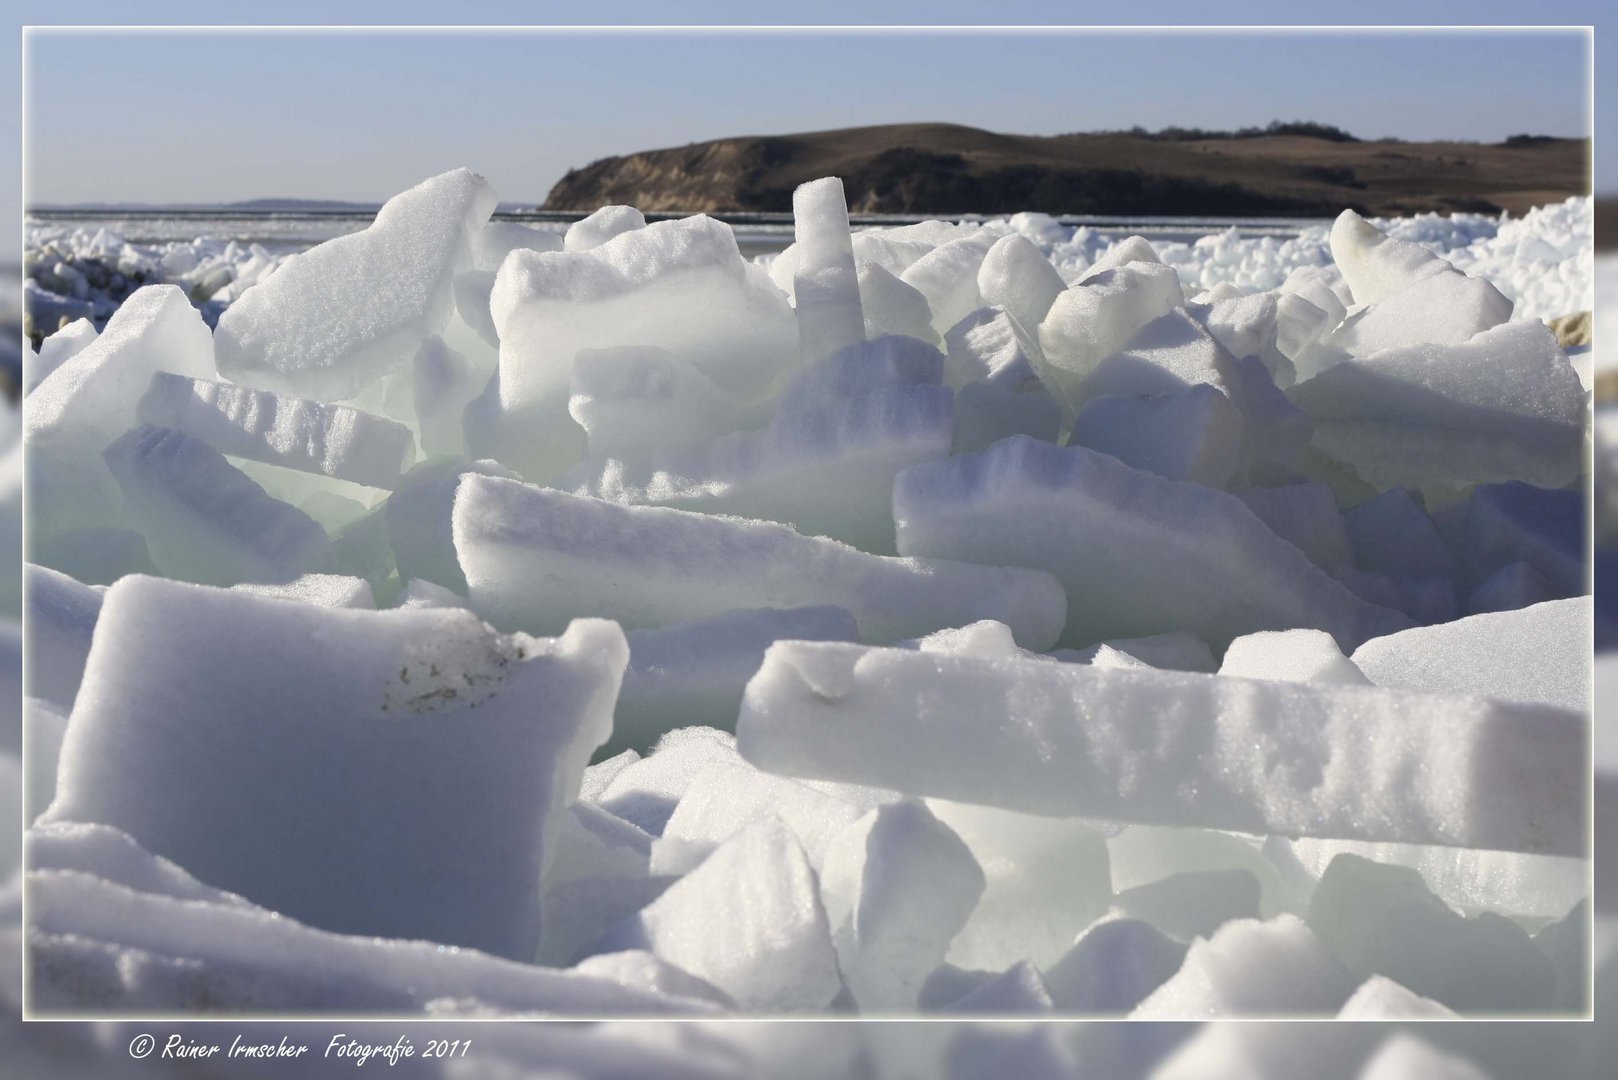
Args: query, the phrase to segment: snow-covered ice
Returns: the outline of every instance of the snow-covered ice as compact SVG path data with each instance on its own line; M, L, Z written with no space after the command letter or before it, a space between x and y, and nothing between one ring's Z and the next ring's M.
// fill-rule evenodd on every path
M1405 485L1444 496L1469 485L1518 480L1554 489L1572 482L1579 475L1587 408L1583 387L1552 333L1541 324L1508 323L1456 344L1424 344L1392 348L1334 366L1287 392L1314 422L1313 446L1379 489Z
M841 644L786 642L772 646L747 689L737 730L739 750L754 765L798 776L865 784L1055 816L1090 816L1148 823L1198 825L1254 832L1443 844L1574 855L1584 850L1582 801L1568 796L1586 770L1587 725L1582 712L1545 705L1367 687L1300 684L1160 671L1118 670L1021 658L991 660Z
M756 671L768 646L778 640L858 640L858 627L848 610L825 605L783 609L741 610L653 629L633 630L626 634L632 655L615 708L613 736L602 753L614 753L626 747L649 749L664 732L685 727L733 727L745 684Z
M208 380L192 379L157 371L137 410L138 422L176 430L199 439L226 454L382 488L393 488L413 454L413 439L410 429L395 421L344 406L330 405Z
M642 947L722 989L749 1011L767 1014L825 1007L838 992L841 982L826 913L818 895L816 877L795 837L776 823L764 821L736 835L633 918L608 932L596 945L600 952Z
M28 828L26 857L0 842L0 970L29 973L33 1008L47 1015L336 1012L462 1018L689 1014L1224 1017L1291 1014L1376 1020L1581 1012L1592 940L1588 811L1589 628L1583 494L1592 356L1563 350L1540 320L1590 309L1589 199L1500 219L1465 214L1299 225L1294 235L1148 239L1034 215L852 229L840 179L800 187L791 247L749 261L726 223L608 206L568 227L490 219L495 193L464 168L404 191L366 228L295 255L275 243L130 243L113 228L29 223L29 304L37 332L77 316L22 359L27 422L1 415L0 523L30 566L0 594L0 788ZM1283 1032L1212 1027L1167 1059L1181 1028L937 1029L920 1074L1280 1078L1299 1044ZM760 1069L750 1028L606 1025L588 1031L478 1030L493 1067L600 1075L891 1075L893 1047L820 1029ZM1371 1033L1341 1035L1312 1060L1322 1078L1462 1074L1452 1059Z
M610 731L611 705L629 653L619 630L609 622L580 622L555 641L494 635L467 612L449 609L381 613L327 608L136 577L109 589L63 748L57 795L44 820L109 824L210 882L325 930L444 941L526 960L539 940L538 884L555 815L573 798L588 756Z
M1487 1014L1545 1009L1555 984L1554 964L1535 947L1527 932L1510 920L1488 911L1469 919L1454 911L1428 891L1419 873L1407 867L1381 865L1348 853L1337 856L1327 868L1310 902L1307 924L1360 979L1383 974L1413 992L1454 1009Z
M1471 694L1527 702L1541 702L1585 713L1591 706L1591 659L1585 648L1593 622L1593 609L1588 597L1546 602L1518 610L1475 615L1439 626L1416 628L1366 642L1351 656L1354 663L1375 685Z
M577 459L584 435L568 417L569 384L580 349L653 344L689 361L744 401L758 397L798 357L797 336L791 309L762 270L742 260L730 228L705 216L658 222L622 233L590 250L555 252L516 251L502 263L489 301L501 347L495 437L507 455L501 460L532 480L547 480Z
M967 844L918 801L902 801L876 808L838 832L831 842L823 861L821 888L837 948L842 976L863 1012L905 1014L913 1010L924 978L938 966L984 892L985 876Z
M1065 606L1060 586L1044 571L947 561L875 556L827 539L804 536L784 526L654 507L626 506L472 473L461 481L454 508L455 541L475 609L499 626L540 632L585 610L606 614L633 628L659 626L748 606L788 607L830 602L852 612L865 641L887 642L989 617L1005 621L1028 648L1050 647L1060 632Z
M408 366L425 337L439 332L453 309L454 275L474 267L474 238L494 209L497 197L484 179L469 170L459 169L425 181L385 203L370 228L322 244L296 256L226 309L215 334L220 373L242 384L328 400L352 398L370 382Z
M282 581L306 573L328 572L336 568L336 556L326 531L303 511L272 496L207 443L172 429L146 425L133 429L106 448L103 459L117 483L154 564L169 577L216 585Z
M792 196L798 258L794 275L795 315L799 331L800 350L805 360L812 362L832 355L864 339L864 320L842 180L825 178L799 186Z
M1188 631L1220 649L1238 634L1306 625L1328 631L1345 647L1408 625L1402 615L1361 601L1266 527L1233 495L1128 466L1109 455L1076 446L1062 448L1023 437L1003 440L987 450L912 467L899 475L893 500L901 554L1046 569L1059 576L1068 594L1068 616L1062 642L1077 647L1110 637Z
M214 347L207 328L180 290L171 286L155 286L139 291L126 302L94 341L65 361L30 393L24 423L24 440L28 448L29 532L38 538L69 527L118 525L121 507L113 481L100 452L132 427L138 402L154 372L165 371L184 376L208 377L214 369Z
M1137 1006L1130 1016L1137 1019L1214 1018L1248 1014L1330 1016L1337 1012L1355 987L1351 976L1313 932L1296 916L1284 915L1270 921L1240 920L1223 925L1211 938L1194 940L1180 969Z

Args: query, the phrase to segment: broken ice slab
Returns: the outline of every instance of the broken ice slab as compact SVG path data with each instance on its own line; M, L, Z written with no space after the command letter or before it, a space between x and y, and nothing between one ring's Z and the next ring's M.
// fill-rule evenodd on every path
M1056 1012L1072 1016L1127 1014L1182 966L1188 946L1167 936L1149 923L1134 918L1108 917L1087 928L1061 958L1045 970L1044 977Z
M919 802L903 801L873 809L834 835L823 862L820 886L845 982L864 1013L913 1013L925 978L941 964L952 939L962 927L983 893L986 878L966 844Z
M978 291L984 304L1003 309L1020 328L1037 339L1038 327L1059 295L1067 288L1058 272L1035 244L1024 236L1013 234L1000 238L990 247L979 268L977 276Z
M1075 284L1090 284L1107 271L1133 263L1161 264L1162 260L1153 246L1144 236L1132 235L1107 247L1105 251L1081 272Z
M1429 891L1418 872L1408 867L1379 864L1346 852L1333 858L1312 895L1306 920L1311 929L1361 981L1374 974L1386 975L1411 991L1459 1011L1481 1013L1534 1011L1547 1007L1556 980L1553 962L1538 950L1526 931L1514 922L1490 911L1471 918L1462 917Z
M940 386L944 380L948 362L936 347L912 338L896 335L885 335L852 346L817 362L803 366L786 382L775 406L777 417L812 411L837 402L851 402L878 391L903 386Z
M564 249L565 233L553 227L531 227L517 222L492 220L472 232L472 244L475 265L479 270L494 271L511 251L518 250L555 251Z
M1358 306L1377 304L1423 280L1440 275L1464 276L1452 264L1417 244L1390 237L1350 209L1342 212L1334 223L1330 240L1333 261ZM1506 301L1508 315L1511 302Z
M68 360L94 342L98 336L93 322L87 318L80 318L49 336L41 343L37 352L28 349L24 350L23 394L30 394L38 384Z
M1402 485L1442 496L1472 484L1519 480L1555 489L1578 477L1587 407L1582 385L1551 331L1541 323L1526 321L1503 324L1456 345L1418 345L1392 349L1338 364L1289 390L1288 396L1314 420L1313 446L1348 467L1379 490Z
M103 599L105 588L85 585L58 571L27 563L23 567L26 599L27 651L27 692L30 697L45 699L65 712L70 712L80 684Z
M419 433L422 456L436 455L465 456L464 412L466 408L487 386L489 374L434 334L425 340L413 359L411 375L411 394L414 406L415 430Z
M423 462L411 470L388 497L382 511L382 540L390 549L401 580L423 580L464 595L467 583L457 560L451 526L451 514L457 487L463 475L475 473L515 478L516 474L493 460L467 461L445 459Z
M1315 934L1296 916L1284 915L1268 921L1240 920L1225 924L1210 938L1193 940L1182 967L1130 1013L1133 1019L1183 1020L1246 1016L1334 1015L1353 991L1356 982Z
M454 541L474 609L499 626L533 630L565 624L572 614L590 613L618 619L627 627L660 626L738 609L833 604L851 611L865 640L885 643L991 617L1007 624L1023 647L1042 650L1054 643L1066 614L1061 586L1045 571L871 555L832 540L804 536L781 524L709 516L658 507L629 507L508 480L470 474L462 479L453 512Z
M156 372L137 410L138 422L184 432L226 454L381 488L393 488L414 452L411 430L395 421L341 405L332 405L232 384Z
M246 582L282 582L305 573L334 571L337 558L329 538L322 527L298 508L274 498L206 443L178 431L147 425L132 430L104 450L103 459L123 493L128 514L144 538L153 563L169 578L225 586Z
M1331 488L1319 483L1301 482L1269 487L1250 487L1234 493L1260 520L1279 536L1295 545L1317 565L1328 570L1353 564L1353 549Z
M220 372L235 382L327 401L347 399L385 375L407 368L424 338L441 331L454 306L454 277L475 266L474 240L496 206L496 195L482 177L464 168L438 175L388 200L367 229L325 242L287 260L276 272L234 301L221 317L214 336Z
M1437 844L1562 855L1583 853L1587 840L1587 717L1555 707L1366 687L1283 683L1160 671L1119 670L1025 659L990 660L834 643L779 643L771 647L745 694L738 725L738 748L750 763L786 775L862 784L1039 814L1294 835Z
M1236 638L1227 649L1218 674L1236 677L1304 683L1327 683L1366 685L1372 683L1339 649L1330 636L1321 631L1299 629L1284 631L1264 631Z
M1161 264L1136 262L1103 271L1058 294L1037 332L1041 358L1040 375L1058 395L1076 407L1085 400L1081 387L1103 361L1126 347L1146 326L1174 311L1185 299L1176 271Z
M863 263L877 266L896 277L937 245L975 231L977 227L936 220L930 220L907 226L863 229L853 234L851 244L857 267ZM794 280L800 253L799 245L794 241L769 264L768 271L772 282L790 298L794 296Z
M856 264L866 340L885 335L901 335L911 337L933 346L939 345L939 336L932 326L930 308L925 297L916 289L900 280L897 275L879 264L863 259L857 259Z
M1112 892L1107 843L1099 831L1083 820L1038 817L992 807L929 798L928 809L965 842L984 874L986 882L982 897L950 944L947 960L958 966L999 971L1025 958L1044 966L1057 960L1088 924L1106 911Z
M136 406L154 372L161 370L206 379L214 375L214 347L207 327L180 289L165 285L143 287L128 298L94 341L67 360L30 393L24 419L24 436L28 451L29 529L36 536L72 527L104 527L117 523L119 504L117 489L99 455L135 423Z
M1100 397L1092 400L1077 413L1069 443L1111 455L1129 465L1169 478L1221 489L1227 486L1239 465L1243 433L1243 417L1225 394L1211 384L1200 383L1181 390L1144 397Z
M1293 907L1292 883L1282 876L1256 838L1218 830L1131 825L1106 838L1113 888L1120 893L1185 873L1242 870L1252 875L1259 883L1259 910L1261 917L1271 917ZM1299 879L1309 876L1300 870Z
M1246 868L1213 870L1189 870L1174 873L1152 882L1119 891L1113 902L1113 910L1126 917L1143 920L1172 938L1186 942L1198 937L1209 938L1225 923L1239 918L1259 918L1261 886L1257 877Z
M532 478L549 478L576 461L584 438L566 411L576 355L583 349L655 345L692 362L719 387L743 400L754 400L798 360L797 332L790 306L762 269L742 259L729 226L702 215L652 224L619 235L585 252L514 252L501 266L490 297L491 312L500 342L497 418L503 463Z
M860 809L797 781L763 772L739 761L715 761L694 775L651 849L649 869L655 875L682 875L690 870L726 840L763 819L777 820L796 837L812 867L820 868L830 839L860 816Z
M346 933L425 938L528 960L539 938L538 892L556 812L573 799L590 752L605 739L627 652L621 632L609 622L581 620L556 640L496 635L466 610L372 611L324 608L137 576L109 588L61 759L57 796L44 820L109 824L208 882L314 926Z
M1424 344L1451 345L1463 343L1479 333L1508 322L1513 303L1486 280L1453 272L1427 277L1380 302L1353 313L1319 343L1324 350L1338 350L1356 357L1369 356L1386 349Z
M492 349L498 349L499 339L489 308L489 302L496 274L496 270L468 270L457 275L453 282L456 316L480 340Z
M1419 873L1429 888L1446 903L1469 914L1489 910L1505 915L1539 919L1560 918L1590 892L1590 865L1588 859L1452 847L1302 838L1290 841L1279 840L1303 870L1315 878L1320 877L1334 858L1347 852L1382 865L1407 867Z
M554 481L557 488L628 505L659 505L702 513L782 522L809 536L826 536L875 554L893 554L894 538L891 508L894 476L910 465L947 456L953 439L952 391L937 385L894 385L846 399L829 400L807 406L782 407L763 431L730 434L689 452L664 455L638 467L619 461L583 464Z
M124 432L134 420L136 404L154 372L165 371L205 378L213 374L213 348L206 325L177 286L161 285L142 288L128 298L98 336L61 365L29 395L25 431L30 447L84 442L81 449L93 453Z
M793 193L793 214L797 259L794 275L795 316L798 325L801 354L805 362L816 362L864 339L864 324L858 278L854 260L848 214L842 181L834 176L803 183Z
M1525 563L1539 573L1559 596L1569 596L1590 591L1587 548L1586 502L1582 491L1567 489L1551 490L1517 482L1478 486L1466 503L1458 548L1463 562L1478 580L1513 562Z
M631 747L647 752L665 731L692 726L732 729L745 684L757 669L768 646L776 640L858 640L858 628L851 614L839 607L817 606L796 608L737 611L654 629L633 630L627 635L632 655L615 708L613 736L598 753L602 758Z
M568 413L586 431L590 457L643 465L661 455L693 449L721 435L737 430L743 423L742 405L690 362L655 346L581 350L574 362Z
M626 763L604 782L593 799L600 807L654 836L660 835L684 794L702 771L716 763L741 763L735 748L734 735L709 728L687 727L669 732L660 739L651 754Z
M1435 626L1419 627L1368 641L1353 653L1352 662L1376 685L1440 693L1471 694L1523 702L1548 704L1579 712L1590 711L1592 676L1590 642L1594 613L1591 597L1574 597L1512 611L1476 615Z
M1028 390L1010 390L985 381L966 386L955 392L951 453L966 453L979 451L1002 439L1015 435L1022 435L1053 443L1057 441L1063 420L1063 409L1054 397L1037 384Z
M28 557L40 565L47 566L88 585L107 585L128 574L157 574L157 569L150 559L144 537L134 529L85 527L54 533L44 540L32 536Z
M939 244L904 269L900 280L922 292L929 305L935 330L941 337L964 317L984 304L978 285L978 275L988 252L1002 235L987 228L964 226L958 237Z
M1103 396L1130 397L1172 393L1206 382L1235 399L1241 390L1237 381L1236 360L1182 308L1175 308L1148 323L1127 339L1124 345L1101 358L1086 371L1076 389L1068 386L1065 376L1054 379L1053 388L1069 407L1076 410ZM1260 364L1259 371L1265 380L1269 377Z
M1024 437L1012 437L979 452L913 466L898 475L894 492L894 513L900 554L971 561L997 566L1036 566L1054 573L1067 589L1070 607L1063 643L1083 646L1103 639L1188 630L1220 651L1233 637L1259 630L1310 627L1328 630L1344 649L1410 625L1404 615L1363 602L1267 528L1234 496L1131 467L1108 455L1081 447L1059 447Z
M985 307L970 313L953 326L944 336L947 357L944 368L944 378L947 385L957 388L981 382L1014 391L1038 388L1041 384L1030 356L1033 346L1026 333L1003 308Z
M1455 578L1458 568L1419 496L1403 488L1393 488L1342 513L1343 524L1352 545L1356 563L1360 569L1406 578Z
M781 1013L823 1009L841 989L835 951L814 873L797 840L781 825L767 819L730 838L702 863L636 915L608 931L591 951L598 953L644 948L728 993L743 1009L755 1013Z
M1466 614L1471 615L1522 609L1554 599L1555 591L1543 575L1527 562L1519 561L1504 564L1472 589L1467 601Z
M567 251L586 251L595 248L621 234L645 227L647 223L641 211L634 207L625 205L609 205L601 207L586 217L571 224L566 231L563 241L563 249Z
M587 972L559 971L434 942L331 933L202 885L176 866L128 844L127 850L84 846L103 837L94 833L66 836L49 851L40 842L51 830L35 829L30 835L28 967L31 1007L49 1014L202 1014L255 1012L272 1015L317 1013L395 1015L421 1013L433 1000L453 1000L462 1009L503 1015L715 1012L710 1000L631 986ZM108 857L116 858L117 877L109 877Z
M1284 389L1295 381L1296 375L1292 362L1277 344L1281 309L1280 294L1271 292L1211 298L1207 301L1187 304L1187 311L1234 357L1257 356L1277 386Z
M943 1011L969 1016L984 1016L1003 1015L1012 1017L1047 1014L1052 1011L1052 998L1041 973L1034 963L1025 960L1017 962L952 1003Z
M1297 267L1289 272L1279 291L1284 296L1300 297L1325 315L1324 329L1328 330L1336 326L1346 315L1352 297L1338 267L1329 264Z

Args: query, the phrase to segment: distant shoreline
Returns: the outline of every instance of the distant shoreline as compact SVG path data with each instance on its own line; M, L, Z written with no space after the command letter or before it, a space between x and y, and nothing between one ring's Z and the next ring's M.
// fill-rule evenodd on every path
M1350 207L1369 216L1406 216L1428 212L1523 213L1532 207L1588 193L1589 140L1522 135L1499 143L1362 140L1305 123L1236 137L1227 132L1098 132L1045 136L1004 134L953 124L921 122L780 135L731 137L604 158L568 172L548 193L544 209L580 211L618 202L648 211L789 212L794 188L821 175L842 177L851 213L950 216L969 210L990 215L1036 209L1053 214L1320 218Z

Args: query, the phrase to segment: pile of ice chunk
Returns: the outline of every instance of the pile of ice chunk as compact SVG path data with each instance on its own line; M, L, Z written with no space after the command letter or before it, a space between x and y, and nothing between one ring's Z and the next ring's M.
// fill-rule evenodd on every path
M852 231L839 180L799 189L796 242L767 268L744 260L728 226L702 216L651 223L631 207L607 207L559 235L488 221L494 193L461 169L398 195L367 229L312 249L233 298L213 331L177 287L141 288L102 329L71 325L29 358L26 424L0 468L0 504L15 525L27 481L26 641L0 633L19 712L0 732L0 787L27 816L22 872L32 1007L43 1014L748 1015L1429 1016L1580 1013L1587 1003L1589 636L1580 496L1589 396L1550 332L1517 314L1485 257L1445 261L1417 234L1343 215L1318 259L1273 282L1189 282L1174 249L1133 237L1075 260L1077 240L1039 217ZM1390 1075L1416 1052L1394 1046L1375 1060Z
M1432 213L1403 218L1373 219L1371 224L1392 237L1426 249L1462 271L1485 278L1515 304L1515 317L1539 320L1592 310L1596 275L1593 243L1594 199L1578 196L1535 208L1520 217L1459 213L1446 216ZM1290 236L1244 236L1235 228L1192 241L1154 244L1162 260L1175 268L1189 294L1226 286L1250 293L1281 289L1298 272L1330 267L1334 259L1330 227L1311 225ZM1046 218L1044 225L1016 216L1008 224L1044 250L1065 280L1075 280L1119 243L1118 234L1097 226L1066 227Z

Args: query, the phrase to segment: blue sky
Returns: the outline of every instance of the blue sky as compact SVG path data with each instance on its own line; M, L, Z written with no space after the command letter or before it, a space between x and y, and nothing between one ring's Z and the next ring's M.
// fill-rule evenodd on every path
M266 196L378 199L432 174L464 163L485 174L508 201L538 201L566 169L610 154L744 133L769 133L902 121L940 120L1026 134L1171 124L1225 128L1296 118L1334 123L1360 135L1497 140L1516 132L1576 135L1586 130L1585 43L1577 34L1026 31L696 32L585 32L35 32L30 41L29 190L33 202L215 201ZM73 60L121 53L135 62L75 65Z
M508 33L224 35L171 31L134 34L34 34L30 51L30 196L35 201L212 201L275 195L376 200L440 169L467 163L485 173L507 201L538 201L564 169L608 154L727 135L928 119L1039 133L1141 124L1224 127L1294 118L1333 122L1365 136L1496 138L1521 131L1576 135L1586 124L1583 42L1571 36L1437 32L1399 35L995 33L945 34L512 34ZM811 20L906 23L1201 22L1216 14L1204 4L965 3L821 4L789 10L757 3L433 4L282 1L272 11L280 22L661 22L755 22L786 15ZM1419 0L1361 0L1352 10L1359 23L1451 21L1595 23L1595 3L1437 5ZM231 13L214 3L150 3L138 11L150 23L215 22ZM1299 4L1230 2L1216 11L1233 23L1291 22L1307 16ZM1618 189L1618 139L1597 141L1598 189ZM128 19L129 6L83 0L70 15L78 23ZM24 21L53 24L67 17L58 5L24 4Z

